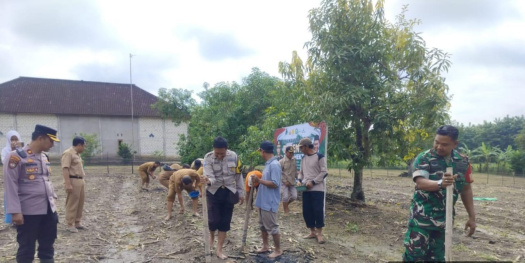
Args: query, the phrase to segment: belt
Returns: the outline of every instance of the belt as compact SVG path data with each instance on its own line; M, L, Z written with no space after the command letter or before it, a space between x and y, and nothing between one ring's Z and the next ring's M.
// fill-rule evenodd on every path
M69 178L82 179L84 178L81 176L71 176L70 174Z

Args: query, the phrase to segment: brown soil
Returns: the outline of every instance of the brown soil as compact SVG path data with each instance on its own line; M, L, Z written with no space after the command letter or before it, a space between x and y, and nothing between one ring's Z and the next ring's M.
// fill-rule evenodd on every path
M58 227L58 238L55 244L57 262L205 262L202 218L191 217L191 200L185 195L186 214L179 215L177 201L172 220L164 222L166 191L158 182L153 182L147 192L139 190L139 178L137 174L132 175L130 167L108 167L90 166L85 169L87 174L86 200L84 222L90 229L74 234L66 232L64 224L64 211L65 193L60 175L53 175L53 181L59 197L58 204L61 223ZM301 200L291 204L292 213L285 217L280 210L279 219L284 255L276 260L267 259L267 254L257 255L253 252L262 245L257 225L257 213L252 211L248 233L247 244L250 253L240 253L245 206L236 206L232 224L224 250L231 257L224 261L213 256L213 262L374 262L399 261L403 250L403 240L413 188L411 179L396 176L402 171L370 170L365 171L364 189L367 199L366 206L354 207L348 199L353 185L353 177L349 172L332 169L328 178L328 190L326 210L325 244L319 245L312 239L302 239L308 233L301 215ZM497 197L498 201L475 201L478 228L473 238L464 237L463 226L467 218L466 212L460 201L456 206L458 215L455 221L453 256L454 260L507 260L524 262L525 254L525 205L522 199L525 189L525 178L491 176L487 184L486 175L474 175L476 181L473 185L474 197ZM15 229L3 224L0 228L0 262L13 262L17 247Z

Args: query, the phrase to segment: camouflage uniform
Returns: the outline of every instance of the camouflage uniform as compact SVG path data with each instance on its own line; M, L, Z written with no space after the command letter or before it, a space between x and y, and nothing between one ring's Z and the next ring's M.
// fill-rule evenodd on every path
M420 190L416 187L411 205L411 211L404 243L406 249L402 259L405 261L444 261L444 255L445 249L444 245L445 233L446 211L446 189L442 189L438 191L428 191ZM442 179L447 167L453 167L453 173L458 175L454 186L453 201L454 205L465 185L474 181L471 178L471 167L468 158L459 154L456 150L453 150L448 160L436 153L434 149L430 149L419 154L413 164L414 171L413 176L414 181L419 176L435 181Z

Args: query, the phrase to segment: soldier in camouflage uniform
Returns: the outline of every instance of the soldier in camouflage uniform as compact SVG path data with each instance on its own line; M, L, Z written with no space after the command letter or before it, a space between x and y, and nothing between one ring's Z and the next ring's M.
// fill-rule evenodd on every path
M404 243L406 249L403 257L403 261L444 261L445 247L444 243L445 237L446 207L446 187L454 183L453 204L455 205L459 194L470 218L465 225L465 230L469 229L468 237L472 235L476 228L472 189L470 183L472 183L471 168L468 158L460 154L454 149L458 144L457 138L460 132L454 126L444 125L437 130L433 148L419 154L413 164L413 179L416 185L411 206L411 211ZM446 167L453 167L453 175L446 173Z

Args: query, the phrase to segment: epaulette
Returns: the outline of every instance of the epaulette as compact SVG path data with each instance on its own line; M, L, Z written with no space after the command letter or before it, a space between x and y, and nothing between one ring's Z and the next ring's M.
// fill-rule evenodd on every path
M208 153L203 157L206 158L213 154L213 152L210 152Z

